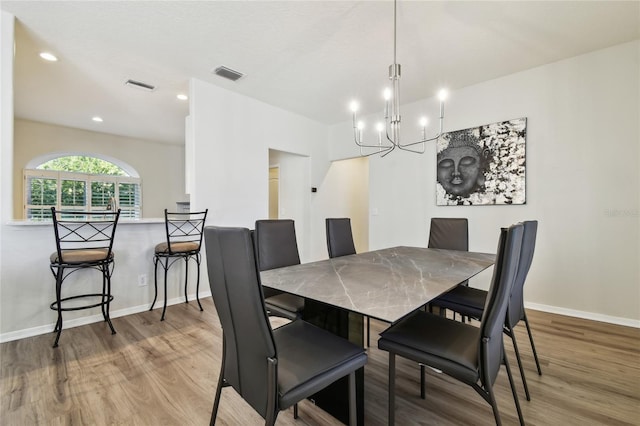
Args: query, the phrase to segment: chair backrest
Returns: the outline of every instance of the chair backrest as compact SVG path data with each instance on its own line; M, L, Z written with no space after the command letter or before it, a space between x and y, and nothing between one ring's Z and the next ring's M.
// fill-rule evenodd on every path
M468 251L468 220L465 218L432 218L430 226L428 248L434 248L454 250Z
M244 228L227 228L207 226L204 230L208 272L211 291L223 332L224 368L224 379L259 413L265 418L267 410L267 396L269 392L268 366L267 357L276 358L276 348L272 332L269 324L256 263L253 244L249 230Z
M481 334L480 350L481 380L486 384L495 382L503 357L503 339L502 335L505 318L511 292L516 277L522 242L523 224L516 224L501 231L491 284L486 299L480 326Z
M514 328L523 317L524 313L523 289L533 258L535 247L538 223L537 221L523 221L524 230L523 234L522 245L516 278L512 290L507 313L506 322L510 328Z
M356 254L352 233L350 218L326 218L326 234L328 254L330 258L339 257L349 255Z
M197 212L170 212L166 209L164 210L167 247L169 254L173 254L172 245L179 245L184 247L185 243L191 243L193 247L193 251L199 251L202 244L203 232L204 227L208 210ZM183 250L174 250L177 251L185 251Z
M296 237L294 220L289 219L282 219L278 220L257 220L255 224L254 239L259 271L263 271L293 265L300 264L300 260Z
M51 209L55 236L58 262L65 258L69 258L69 252L74 251L78 252L89 250L103 250L105 254L100 260L106 260L111 258L114 237L121 210L111 211L60 211L53 207ZM68 254L63 257L63 250Z

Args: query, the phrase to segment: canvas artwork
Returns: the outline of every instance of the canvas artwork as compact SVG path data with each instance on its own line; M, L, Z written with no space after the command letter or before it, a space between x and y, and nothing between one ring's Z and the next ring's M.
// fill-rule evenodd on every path
M477 127L446 133L437 141L437 169L436 200L438 206L465 205L502 205L525 204L525 165L526 117Z

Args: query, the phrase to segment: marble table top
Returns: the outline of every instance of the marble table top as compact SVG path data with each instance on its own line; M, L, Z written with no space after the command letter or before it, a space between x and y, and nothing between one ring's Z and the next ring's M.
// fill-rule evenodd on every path
M264 286L319 301L391 323L395 322L460 283L472 277L494 264L495 260L494 254L411 247L396 247L281 268L261 272L261 281Z

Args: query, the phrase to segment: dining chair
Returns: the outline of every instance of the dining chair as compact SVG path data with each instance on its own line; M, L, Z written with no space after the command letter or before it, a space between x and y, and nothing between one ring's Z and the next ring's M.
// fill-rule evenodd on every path
M390 327L382 333L378 343L379 349L389 352L389 388L388 425L395 424L395 364L397 355L430 367L470 386L491 405L496 423L500 426L501 422L493 387L501 365L505 365L516 407L520 424L524 423L508 360L505 354L502 336L502 326L504 322L510 294L516 276L522 243L523 227L520 223L501 230L493 276L479 327L449 319L420 310Z
M185 260L185 280L184 289L185 303L189 303L187 295L189 260L194 259L197 265L196 298L200 311L204 310L199 299L199 291L202 236L208 210L196 212L169 212L166 208L164 212L165 222L165 241L157 244L154 251L154 298L149 311L153 310L158 294L158 264L164 269L164 300L161 321L164 321L167 304L167 279L168 271L175 262L181 259Z
M263 271L278 268L300 264L300 260L296 237L294 220L288 219L272 219L270 220L259 220L255 221L254 241L258 267L259 271ZM300 317L304 308L304 298L264 287L265 303L270 315L282 317L293 320Z
M214 426L217 416L222 388L232 386L240 396L264 418L266 425L273 425L280 411L288 408L341 378L348 376L349 386L349 416L351 425L357 424L355 385L355 371L367 364L367 356L363 349L347 340L299 319L273 330L270 326L266 309L250 231L244 228L208 227L204 228L208 271L211 290L223 333L222 361L210 423Z
M525 221L520 261L516 278L510 297L503 331L512 341L527 400L530 400L530 394L527 384L514 330L518 323L523 319L526 326L538 373L542 374L531 330L524 307L523 288L533 259L538 225L538 221ZM476 319L481 318L487 296L487 291L470 287L463 287L459 286L433 300L433 305L445 308L459 313L464 316Z
M451 250L468 251L469 246L468 229L468 220L465 218L432 218L430 224L428 248L444 249ZM468 279L458 284L462 286L468 286ZM429 312L433 312L433 304L428 303ZM444 315L446 311L442 307L439 314Z
M56 246L56 251L50 255L50 269L56 280L56 301L50 304L51 309L57 311L57 320L53 332L57 332L53 347L57 348L63 326L63 319L62 312L79 310L100 307L104 320L108 324L112 334L117 334L110 319L110 303L114 300L111 291L111 278L113 270L114 260L113 243L116 229L120 214L120 209L113 211L59 211L53 206L51 210ZM62 297L62 283L71 274L82 269L94 269L100 271L102 278L102 291L98 293L85 293ZM82 286L87 285L83 281ZM78 301L84 299L84 303Z
M326 218L326 236L328 253L330 258L334 258L349 255L356 254L352 231L350 218ZM370 347L370 317L366 316L367 338L367 347Z
M430 224L428 248L432 248L452 250L469 251L468 222L467 218L432 218ZM462 283L462 285L467 285L468 281Z

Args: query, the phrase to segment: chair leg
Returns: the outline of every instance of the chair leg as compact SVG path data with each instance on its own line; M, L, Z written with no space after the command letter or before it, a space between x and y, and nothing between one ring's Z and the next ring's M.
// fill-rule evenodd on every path
M203 309L199 299L199 293L200 273L200 253L197 253L196 257L197 269L197 276L196 293L196 297L198 305L199 305L200 311L203 311Z
M370 317L367 316L367 347L370 347Z
M523 315L529 338L533 352L534 357L538 372L539 375L542 375L541 369L534 342L532 334L528 320L525 312L524 311Z
M106 270L105 270L107 285L107 291L106 293L107 297L106 302L106 306L102 305L106 312L105 317L106 321L107 321L113 336L116 332L112 324L110 317L110 312L111 290L111 274L109 270L109 265L105 265Z
M421 364L420 365L420 395L421 399L425 399L425 366Z
M159 261L158 256L154 256L154 298L150 308L149 311L153 310L153 308L157 299L158 290L157 279L157 269L158 263Z
M389 385L388 394L388 426L394 426L395 422L395 353L389 352L389 364L388 381Z
M493 390L492 386L489 382L486 387L487 387L487 392L490 404L491 404L494 416L496 422L496 426L501 426L501 420L498 409L497 404Z
M349 422L350 426L357 426L357 421L356 398L356 387L355 372L351 372L349 375Z
M161 321L164 321L167 303L168 296L167 293L167 278L169 265L168 262L168 258L167 260L167 264L163 264L164 272L164 300L162 316L161 317Z
M296 404L298 403L294 404L293 409L294 413L293 414L294 419L298 419L298 404Z
M63 277L63 268L59 267L56 274L56 290L57 312L58 316L55 328L54 329L57 333L53 346L53 348L57 348L62 329L63 323L62 317L61 302L61 288Z
M103 284L102 288L101 305L101 309L104 321L106 322L107 320L107 314L105 309L107 301L106 296L107 298L107 293L106 282L107 278L108 270L105 270L105 266L103 265L99 267L102 274L102 284Z
M509 380L510 385L512 393L516 407L520 425L524 426L524 421L515 386L511 371L507 357L503 349L503 359ZM492 393L492 399L493 397L495 402L495 400ZM497 411L497 405L496 408Z
M525 375L516 340L515 334L511 328L507 334L510 336L513 344L514 350L520 373L524 388L527 401L531 400L529 391L525 376Z
M185 303L189 303L187 295L188 278L189 256L186 256L184 257L185 261L185 284L184 289Z
M225 362L224 355L222 360L218 383L217 385L211 417L210 422L210 426L215 425L221 395L221 391L224 383L224 370ZM224 352L224 347L223 350Z

